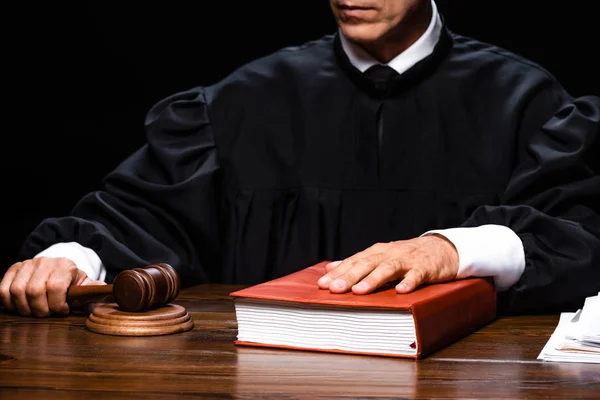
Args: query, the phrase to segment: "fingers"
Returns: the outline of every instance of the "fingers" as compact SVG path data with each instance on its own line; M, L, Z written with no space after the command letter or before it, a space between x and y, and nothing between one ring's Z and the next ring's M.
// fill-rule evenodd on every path
M330 285L334 280L342 275L355 265L353 263L375 254L383 253L387 245L382 243L377 243L363 251L355 254L352 256L341 261L337 261L330 263L326 266L327 273L319 279L318 286L322 289L330 289ZM340 282L335 283L349 288L355 283L355 281L347 285ZM336 289L340 291L344 289ZM368 270L365 274L369 272Z
M6 272L0 284L0 298L4 307L10 312L15 312L16 310L15 305L12 299L12 296L10 292L10 287L18 270L21 268L22 264L21 262L12 265Z
M56 313L64 313L69 311L66 302L66 295L69 285L78 282L83 282L88 279L85 273L77 268L73 261L66 259L41 257L14 264L5 274L0 284L0 296L3 304L9 311L16 312L24 316L44 317Z
M52 271L47 284L48 300L50 311L54 313L67 315L70 311L66 298L69 286L82 284L89 279L85 273L81 270L69 259L62 258L54 260L56 264Z
M405 275L401 282L396 286L396 293L408 293L413 291L422 284L427 282L427 270L418 268L414 268L409 270Z
M46 287L49 276L51 272L51 265L37 259L30 263L33 267L25 288L26 299L32 316L43 317L50 315L50 313L46 291Z
M344 260L329 264L333 266L326 274L319 279L318 284L321 289L330 289L331 282L345 273L352 266L354 261L358 260L361 253L355 255ZM328 269L326 265L326 270Z
M69 312L69 307L66 301L66 297L68 289L72 282L72 276L70 271L65 271L61 269L55 269L49 276L46 287L47 293L49 310L54 313L67 315Z
M340 262L332 262L326 266L327 273L318 281L319 288L328 289L333 293L343 293L349 290L356 294L366 294L371 292L392 280L403 278L396 288L397 293L406 293L414 291L422 284L442 282L455 279L458 268L458 252L452 243L445 239L434 236L430 236L373 245L368 249Z
M322 288L327 288L333 293L343 293L351 290L358 294L365 294L381 286L394 277L398 273L391 262L387 260L390 256L388 253L379 252L370 254L360 258L354 258L346 259L336 267L330 270L319 282ZM365 280L367 276L369 279Z
M401 258L390 258L381 262L380 262L378 266L362 280L352 287L353 294L367 294L384 285L388 282L397 278L401 275L404 270Z
M326 266L325 267L327 272L329 272L341 264L342 260L338 260L340 261L336 261L326 264Z
M356 260L348 262L344 265L343 263L337 268L330 273L332 280L329 286L329 290L333 293L343 293L349 290L366 276L379 266L383 259L383 256L381 253L375 254Z
M33 272L33 264L29 262L24 262L18 270L10 285L9 291L16 310L18 313L24 316L31 316L31 311L27 298L27 286L30 278Z

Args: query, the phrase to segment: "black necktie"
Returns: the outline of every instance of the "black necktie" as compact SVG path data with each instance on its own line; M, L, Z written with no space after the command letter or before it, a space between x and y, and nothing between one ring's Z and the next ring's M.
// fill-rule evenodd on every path
M394 77L399 75L394 69L390 67L385 65L377 64L367 69L364 73L366 77L370 80L378 91L387 91L391 87L392 81Z

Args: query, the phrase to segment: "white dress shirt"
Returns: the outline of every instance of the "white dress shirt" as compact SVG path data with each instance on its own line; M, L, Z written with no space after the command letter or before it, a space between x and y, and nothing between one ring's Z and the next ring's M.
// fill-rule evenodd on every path
M525 257L522 241L510 228L498 225L484 225L477 227L453 228L441 230L434 230L423 233L422 236L436 234L444 235L454 245L458 253L459 265L457 278L476 277L493 277L497 292L505 291L519 280L525 267ZM387 64L401 74L432 53L441 33L442 22L434 1L432 1L433 11L431 21L426 31L417 41ZM93 280L105 280L106 270L99 256L92 250L74 242L55 244L35 256L60 257L69 258ZM349 41L340 31L341 44L351 63L362 72L379 63L362 49Z

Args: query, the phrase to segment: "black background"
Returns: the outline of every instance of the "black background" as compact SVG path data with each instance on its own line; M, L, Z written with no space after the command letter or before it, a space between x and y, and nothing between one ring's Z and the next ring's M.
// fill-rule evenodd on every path
M84 193L97 188L102 177L144 142L143 120L148 109L160 99L177 91L214 82L244 63L285 46L298 44L333 32L336 27L327 1L277 2L234 2L178 1L132 4L82 1L72 4L22 3L4 14L8 27L2 52L5 86L1 143L2 237L0 251L0 272L16 260L18 248L28 233L45 217L65 214ZM574 95L600 94L600 36L591 1L554 2L542 1L438 0L438 6L452 30L507 48L543 65Z

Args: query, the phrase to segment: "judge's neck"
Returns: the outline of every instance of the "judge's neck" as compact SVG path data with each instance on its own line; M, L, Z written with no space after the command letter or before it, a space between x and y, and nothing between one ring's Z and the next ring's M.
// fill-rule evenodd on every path
M419 6L409 12L405 19L386 35L375 42L365 43L354 43L382 64L386 64L403 52L416 42L421 37L425 34L430 24L433 14L432 4L426 1L419 3Z

